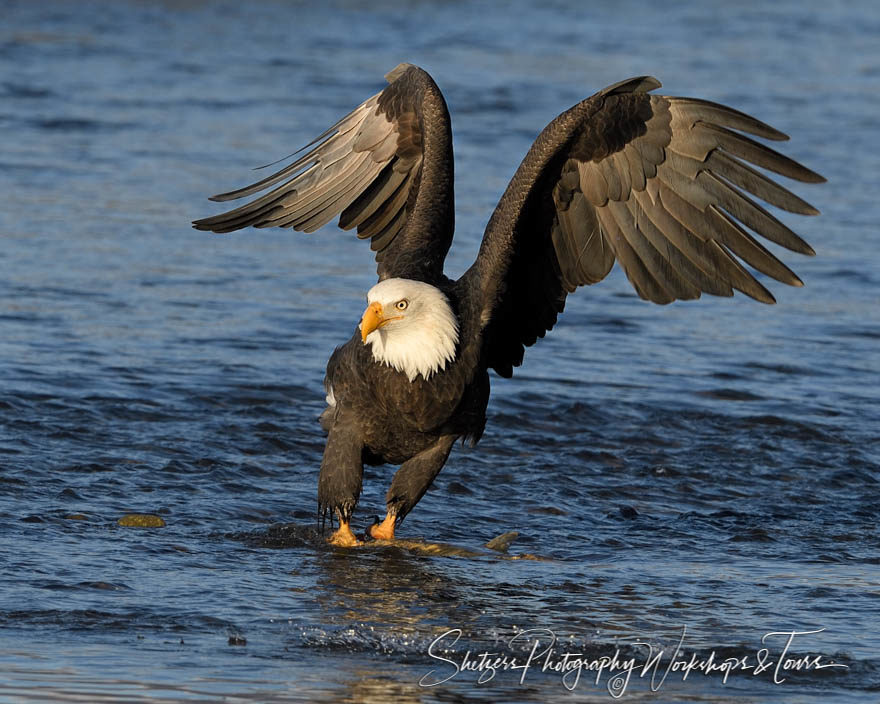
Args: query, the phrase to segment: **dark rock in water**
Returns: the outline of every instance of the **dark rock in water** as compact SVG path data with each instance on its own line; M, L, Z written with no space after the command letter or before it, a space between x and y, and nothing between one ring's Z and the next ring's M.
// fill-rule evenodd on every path
M450 493L462 495L470 495L474 493L470 488L465 485L457 481L453 481L448 484L447 489Z
M228 645L233 646L246 646L247 642L246 638L240 635L230 635L228 639Z
M485 547L499 552L507 552L509 547L518 536L520 534L515 531L511 531L502 534L494 538L487 543L486 543Z
M638 517L638 513L634 507L628 506L620 506L619 509L620 516L627 519L634 519Z
M537 514L545 514L550 515L563 516L568 515L566 511L557 507L551 506L545 506L541 507L534 507L527 509L528 513Z

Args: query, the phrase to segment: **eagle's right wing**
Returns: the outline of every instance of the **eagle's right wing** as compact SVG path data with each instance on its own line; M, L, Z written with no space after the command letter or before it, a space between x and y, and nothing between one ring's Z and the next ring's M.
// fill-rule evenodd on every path
M284 227L311 233L339 216L339 226L345 230L356 227L359 239L370 238L378 263L380 279L394 276L438 280L442 274L443 262L451 242L454 228L451 129L447 108L437 86L426 72L410 64L401 64L385 76L390 85L366 101L307 146L308 151L285 168L250 186L212 197L221 202L250 196L274 186L271 191L233 210L193 222L195 229L224 233L248 227Z

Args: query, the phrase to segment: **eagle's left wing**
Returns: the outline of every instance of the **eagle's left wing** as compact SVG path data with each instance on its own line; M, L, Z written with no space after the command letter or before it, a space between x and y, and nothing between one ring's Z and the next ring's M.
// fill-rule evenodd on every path
M746 194L796 214L815 215L819 211L748 164L803 182L823 182L823 177L743 134L747 133L771 140L785 140L788 136L741 112L707 101L647 94L661 85L653 77L640 77L613 85L558 116L539 136L515 174L487 226L477 261L461 278L461 288L469 295L472 315L490 367L507 377L522 362L524 350L553 327L567 297L577 286L601 281L617 260L640 297L659 303L698 298L703 293L730 297L734 288L759 301L773 304L774 298L738 260L785 284L800 286L801 280L765 248L744 227L791 250L813 255L810 246Z

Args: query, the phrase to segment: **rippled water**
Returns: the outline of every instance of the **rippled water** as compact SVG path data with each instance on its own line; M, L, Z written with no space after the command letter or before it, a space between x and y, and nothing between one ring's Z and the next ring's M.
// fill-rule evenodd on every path
M694 3L672 8L631 3L515 3L503 12L465 3L148 3L6 2L0 27L0 301L0 700L483 702L608 701L617 679L585 668L615 654L638 662L623 694L650 701L874 702L880 687L880 433L876 117L880 102L880 11L864 2ZM553 116L605 85L631 75L653 73L671 94L696 95L738 106L793 135L784 151L829 177L827 186L797 188L824 213L819 219L785 218L817 248L817 258L784 257L808 284L802 290L773 286L780 305L765 307L740 297L659 307L639 302L621 275L572 296L558 329L532 350L513 381L495 379L487 435L475 451L458 450L402 530L403 546L340 551L327 548L315 528L315 486L324 441L318 426L325 359L355 326L375 269L368 249L330 227L316 235L253 230L219 238L190 230L189 220L217 211L204 197L251 180L249 169L298 148L382 85L382 74L404 59L427 67L447 95L456 134L458 231L448 273L460 274L475 256L484 223L531 140ZM846 668L746 671L662 675L683 632L682 658L779 658L786 638L767 633L800 631L789 651ZM368 468L358 527L382 511L390 468ZM526 662L537 644L530 668L475 672L481 652ZM164 528L125 528L116 522L128 512L160 515ZM580 679L552 670L566 652L584 654ZM506 554L482 546L508 530L520 533ZM653 671L640 669L650 653L641 642L668 649ZM542 656L550 630L558 637L552 656Z

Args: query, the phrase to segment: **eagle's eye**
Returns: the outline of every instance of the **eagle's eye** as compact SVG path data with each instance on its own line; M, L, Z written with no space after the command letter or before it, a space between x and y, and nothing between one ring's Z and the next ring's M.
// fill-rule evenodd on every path
M408 306L408 302L406 299L402 299L395 304L396 308L401 311L405 310Z

